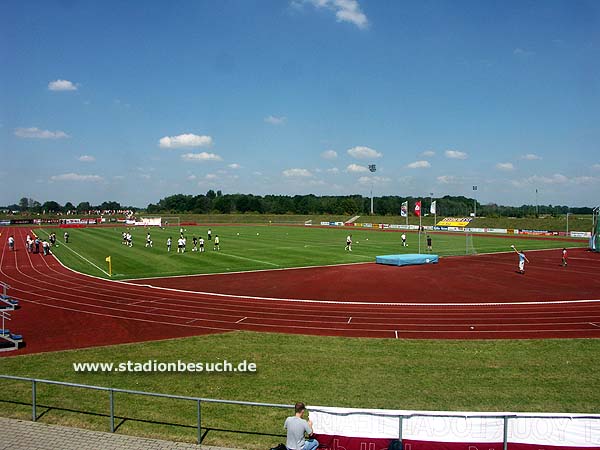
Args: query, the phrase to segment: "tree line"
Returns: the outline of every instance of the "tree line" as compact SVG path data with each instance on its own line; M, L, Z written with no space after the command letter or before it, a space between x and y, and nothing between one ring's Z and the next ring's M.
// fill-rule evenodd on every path
M292 196L280 195L224 194L220 191L209 190L206 194L193 195L177 194L160 199L156 204L149 204L145 209L122 205L115 201L105 201L98 205L94 205L89 202L81 202L76 205L70 202L62 205L55 201L48 201L41 203L33 199L24 197L17 204L6 206L5 210L23 213L46 214L87 214L91 211L117 211L130 210L152 214L173 214L194 213L198 214L217 213L297 214L306 215L369 215L371 199L360 195L336 196L296 195ZM374 197L374 214L380 216L391 215L400 216L402 203L407 202L409 215L414 215L415 201L421 201L423 214L429 214L432 200L436 200L437 216L470 216L476 206L477 216L498 217L534 217L539 215L592 214L592 208L545 205L504 206L495 204L481 204L472 198L448 195L440 198L422 198L395 196Z
M195 213L200 214L217 212L224 213L291 214L316 215L330 214L335 215L367 215L370 211L371 198L358 195L336 196L297 195L293 196L280 195L224 194L210 190L206 194L192 195L177 194L163 198L158 203L148 205L147 212L152 214L167 213ZM477 215L492 217L527 217L539 215L592 214L592 207L573 208L566 206L541 205L503 206L495 204L481 204L474 199L462 196L447 196L439 198L422 198L395 196L374 197L374 214L379 216L392 215L400 215L402 203L407 202L409 214L414 214L415 201L421 201L423 213L429 213L431 202L435 199L438 215L455 216L468 216L477 208Z

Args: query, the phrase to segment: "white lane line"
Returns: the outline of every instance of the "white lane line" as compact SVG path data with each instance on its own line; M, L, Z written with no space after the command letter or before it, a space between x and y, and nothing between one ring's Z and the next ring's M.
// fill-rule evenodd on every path
M399 331L395 330L395 338L398 339L399 337L398 336L398 332Z
M350 317L347 323L347 324L351 324L350 323L352 319L352 317Z
M74 253L82 259L105 274L110 277L111 275L107 272L77 252L69 247L69 246L65 244L64 247ZM45 233L49 237L49 233L42 229L40 230Z
M247 320L247 317L243 317L243 318L235 322L237 324L238 324L245 320L246 318Z
M600 324L592 322L589 322L589 324L595 327L596 327L600 328Z

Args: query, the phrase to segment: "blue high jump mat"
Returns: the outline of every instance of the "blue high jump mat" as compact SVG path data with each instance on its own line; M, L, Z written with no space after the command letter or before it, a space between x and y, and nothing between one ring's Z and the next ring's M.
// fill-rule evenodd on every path
M398 266L427 264L438 263L439 259L438 255L432 254L400 254L396 255L388 255L376 256L376 263L379 264L393 265Z

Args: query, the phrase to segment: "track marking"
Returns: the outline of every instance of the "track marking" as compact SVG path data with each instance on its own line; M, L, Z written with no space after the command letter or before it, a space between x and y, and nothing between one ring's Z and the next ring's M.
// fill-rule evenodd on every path
M235 322L237 324L238 324L245 320L246 318L247 320L247 317L243 317L243 318Z
M398 335L398 331L396 329L395 332L395 338L398 339L399 339Z
M347 324L351 324L350 323L352 319L352 318L351 316L348 320Z
M589 322L589 324L595 327L596 327L600 328L600 324L592 322Z
M107 272L77 252L69 247L70 246L65 245L64 247L74 253L82 259L99 270L103 273L110 277L111 275ZM49 237L49 233L42 229L41 231L45 233Z

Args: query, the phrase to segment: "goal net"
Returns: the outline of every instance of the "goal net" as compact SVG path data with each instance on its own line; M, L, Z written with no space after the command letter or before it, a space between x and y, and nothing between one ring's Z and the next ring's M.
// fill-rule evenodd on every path
M473 234L466 231L465 236L466 240L465 243L466 255L472 255L477 254L477 252L473 242Z
M590 241L590 249L596 252L600 252L600 222L599 218L600 210L600 206L593 209L593 213L592 217L593 223Z
M161 226L164 227L171 226L180 227L181 225L181 221L179 216L163 216L165 217L161 217Z

